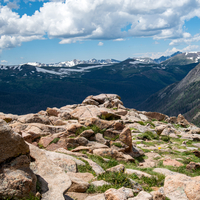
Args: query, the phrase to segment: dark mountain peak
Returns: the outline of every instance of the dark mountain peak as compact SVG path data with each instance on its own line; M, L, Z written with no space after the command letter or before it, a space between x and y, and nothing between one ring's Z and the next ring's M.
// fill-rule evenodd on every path
M179 54L182 54L182 52L178 51L169 56L161 56L160 58L156 59L153 60L157 63L158 63L158 64L167 60L170 58L171 58Z
M170 56L173 57L179 54L182 54L182 52L178 51L174 53Z

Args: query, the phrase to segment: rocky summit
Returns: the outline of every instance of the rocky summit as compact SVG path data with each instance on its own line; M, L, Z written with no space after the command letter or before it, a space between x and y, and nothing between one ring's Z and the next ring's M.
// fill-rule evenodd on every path
M0 113L0 199L4 200L74 200L170 200L200 200L200 128L189 122L180 114L176 117L170 117L161 113L140 111L126 108L118 95L114 94L101 94L96 96L88 96L81 104L69 105L59 108L48 108L35 114L17 115Z

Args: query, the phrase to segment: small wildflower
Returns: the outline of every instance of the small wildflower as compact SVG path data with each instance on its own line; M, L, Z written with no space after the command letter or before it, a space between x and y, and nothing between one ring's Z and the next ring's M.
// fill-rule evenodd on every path
M162 147L158 147L158 150L162 149L160 148Z

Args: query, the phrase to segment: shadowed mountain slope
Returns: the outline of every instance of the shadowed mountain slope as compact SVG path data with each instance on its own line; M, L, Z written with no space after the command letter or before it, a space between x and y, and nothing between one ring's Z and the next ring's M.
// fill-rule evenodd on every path
M174 115L178 115L179 113L184 114L187 119L192 122L198 125L200 125L199 121L200 117L200 104L199 106L200 100L200 64L199 64L187 74L187 76L178 83L173 83L175 84L170 85L153 95L144 102L145 103L140 104L139 108L150 111L156 111L164 113L171 116Z

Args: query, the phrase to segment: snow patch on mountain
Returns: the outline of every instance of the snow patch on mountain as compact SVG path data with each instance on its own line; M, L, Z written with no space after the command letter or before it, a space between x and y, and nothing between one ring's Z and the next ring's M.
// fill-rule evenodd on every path
M85 60L87 61L75 59L71 61L68 61L56 63L47 64L35 62L30 62L26 63L26 64L37 67L73 67L80 64L101 64L103 65L108 64L119 63L120 61L112 59L105 59L99 60L95 59Z

